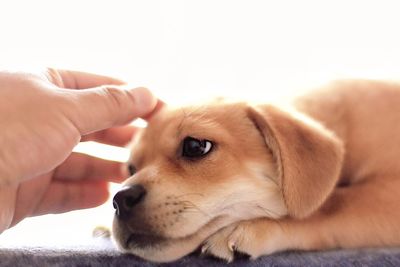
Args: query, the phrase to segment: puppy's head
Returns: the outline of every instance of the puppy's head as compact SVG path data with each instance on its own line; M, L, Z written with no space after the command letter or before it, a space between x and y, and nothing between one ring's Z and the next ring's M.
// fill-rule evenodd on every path
M230 104L218 103L200 107L171 110L164 109L151 119L146 129L136 136L132 143L132 151L128 166L132 176L125 183L125 187L113 197L116 213L113 226L114 236L119 247L123 250L153 261L171 261L190 253L210 235L221 228L233 222L260 217L278 218L287 215L298 217L304 217L319 207L332 189L339 174L341 158L341 146L332 134L319 127L315 127L271 106L255 108L242 103Z

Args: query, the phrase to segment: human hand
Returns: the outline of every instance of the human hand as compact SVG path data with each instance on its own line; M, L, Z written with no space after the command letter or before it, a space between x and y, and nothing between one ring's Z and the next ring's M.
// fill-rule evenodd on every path
M48 213L59 213L77 209L93 207L103 203L108 197L108 181L121 181L125 174L120 163L108 161L77 153L71 153L73 148L81 141L91 140L121 146L125 145L131 138L136 128L124 125L138 117L149 116L160 102L145 88L129 89L120 81L112 78L85 73L61 70L48 69L39 73L16 72L0 72L0 232L14 225L26 217Z

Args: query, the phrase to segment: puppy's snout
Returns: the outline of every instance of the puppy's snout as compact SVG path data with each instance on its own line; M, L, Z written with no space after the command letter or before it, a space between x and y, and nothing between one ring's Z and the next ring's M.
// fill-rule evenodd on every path
M113 199L113 205L116 210L116 216L121 219L125 219L129 217L132 212L133 208L139 203L142 201L146 193L146 192L145 188L141 185L134 185L132 186L126 187L121 190L117 192Z

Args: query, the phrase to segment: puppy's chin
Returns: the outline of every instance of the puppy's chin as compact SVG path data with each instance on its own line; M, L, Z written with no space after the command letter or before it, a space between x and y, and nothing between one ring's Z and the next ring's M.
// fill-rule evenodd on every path
M143 234L133 233L120 224L116 218L114 218L113 227L114 239L120 249L125 252L133 254L147 260L158 262L168 262L176 260L192 252L201 245L206 238L222 228L234 222L232 218L225 216L219 216L210 221L194 233L181 238L171 238L148 234Z

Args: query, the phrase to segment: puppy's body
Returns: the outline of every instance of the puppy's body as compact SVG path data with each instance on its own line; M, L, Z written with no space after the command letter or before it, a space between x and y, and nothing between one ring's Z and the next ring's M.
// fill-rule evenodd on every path
M396 209L400 200L400 166L398 158L400 149L400 84L370 81L347 81L334 83L327 87L295 99L290 111L282 107L271 105L250 106L242 103L234 104L215 104L197 109L186 109L162 112L151 121L148 128L134 143L131 162L136 166L137 173L126 182L130 186L140 184L146 188L146 197L126 210L126 216L117 216L114 225L117 241L122 249L151 260L168 261L181 257L203 243L203 251L231 261L235 250L246 253L253 257L289 249L298 249L302 250L400 245L400 212ZM187 136L212 141L213 149L202 158L188 159L182 156L182 146ZM176 206L170 210L171 203Z
M292 249L311 250L385 246L400 246L400 211L398 207L400 200L400 160L400 84L372 81L344 81L333 83L328 87L299 98L293 102L296 109L319 122L334 133L344 144L344 160L337 185L320 208L309 216L299 219L289 217L276 221L266 219L244 222L223 230L215 235L213 239L221 238L229 232L231 238L239 233L244 236L236 239L236 248L249 254L253 257L278 251ZM211 252L227 259L232 260L231 251L213 247Z
M398 159L400 152L400 85L396 83L392 83L373 81L344 81L331 84L328 88L312 93L295 100L295 105L298 110L308 115L324 125L338 136L344 143L346 152L340 181L344 183L353 183L377 174L388 171L394 174L400 171L400 163Z
M345 152L342 168L337 187L318 211L308 218L301 220L294 220L286 219L287 228L292 233L286 238L298 241L287 245L287 248L308 249L320 249L340 247L360 247L390 245L400 245L400 213L398 209L400 186L400 88L399 84L373 81L345 81L333 83L330 87L297 99L295 105L297 109L313 118L335 133L343 143Z

